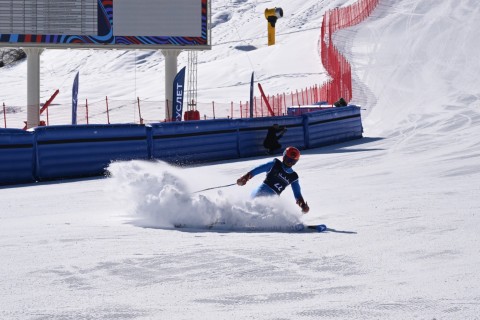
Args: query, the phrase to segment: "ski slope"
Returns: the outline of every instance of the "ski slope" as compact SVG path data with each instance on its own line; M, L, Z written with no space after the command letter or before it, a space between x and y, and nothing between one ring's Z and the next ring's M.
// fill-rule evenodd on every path
M5 319L432 319L479 319L480 310L480 245L479 240L480 142L480 63L475 54L480 46L479 9L477 1L384 0L365 23L336 34L337 45L352 63L355 90L353 102L363 106L364 139L332 146L304 151L295 168L311 212L302 216L289 189L280 198L249 200L250 193L263 179L258 175L243 187L235 186L194 193L205 188L229 184L255 166L271 159L262 157L180 168L157 162L132 161L111 164L109 177L6 187L0 188L0 318ZM243 94L252 68L266 87L282 90L325 80L316 49L321 18L316 12L353 1L224 1L213 2L214 49L201 54L200 84L209 100ZM100 65L122 78L135 67L126 57L134 53L110 52L45 51L43 64L64 63L55 73L71 79L83 58L82 69L91 69L82 91L95 94L93 83L105 81L103 73L93 72ZM152 83L161 73L161 54L153 53L139 66L146 96L160 94ZM304 233L243 231L242 227L275 228L300 222L326 224L336 232ZM1 95L24 90L24 67L23 63L0 71ZM277 23L277 46L267 48L263 11L266 6L282 6L286 15ZM188 222L201 225L224 220L223 230L171 229L174 223ZM109 91L132 96L128 83L111 82ZM245 44L257 47L251 51L234 49Z

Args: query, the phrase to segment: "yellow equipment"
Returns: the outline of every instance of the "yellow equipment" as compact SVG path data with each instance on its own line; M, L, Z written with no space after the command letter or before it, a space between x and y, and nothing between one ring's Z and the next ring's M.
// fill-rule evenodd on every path
M275 43L275 26L277 19L283 17L283 12L282 8L272 8L270 9L265 9L265 18L267 19L268 23L268 45L274 45Z

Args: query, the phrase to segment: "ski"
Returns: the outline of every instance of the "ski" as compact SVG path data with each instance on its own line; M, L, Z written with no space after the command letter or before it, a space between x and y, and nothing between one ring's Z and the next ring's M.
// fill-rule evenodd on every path
M294 226L295 230L296 231L301 232L310 231L323 232L328 230L327 226L324 224L312 225L298 224Z
M277 232L323 232L329 230L325 224L311 225L306 225L301 223L288 227L257 227L253 226L231 227L225 227L224 223L213 223L213 224L202 226L197 226L195 227L184 224L175 224L174 227L178 229L185 228L197 229L214 230L228 230L262 232L270 232L268 231Z
M320 225L311 225L307 226L307 230L308 229L316 230L318 232L323 232L328 230L327 226L323 224L318 224Z

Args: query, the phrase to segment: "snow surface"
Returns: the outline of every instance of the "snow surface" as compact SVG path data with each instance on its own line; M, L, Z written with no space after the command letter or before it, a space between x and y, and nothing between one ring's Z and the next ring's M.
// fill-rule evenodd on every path
M270 158L261 157L177 169L164 163L136 161L113 163L110 177L5 187L0 189L0 319L480 319L480 245L479 241L480 177L480 62L476 55L480 47L479 8L477 0L417 0L383 1L366 22L336 34L335 41L352 63L355 88L353 103L362 104L365 138L357 141L305 151L296 167L311 213L301 216L289 189L280 198L249 200L250 191L263 180L256 176L244 187L233 186L196 193L200 189L233 183L241 175ZM279 91L320 82L327 77L320 64L316 47L323 10L353 1L283 0L275 1L213 1L213 51L201 53L200 86L208 100L244 94L249 73L254 70L265 86ZM126 76L135 67L129 59L134 53L48 50L42 55L43 65L58 65L42 75L42 84L47 79L72 79L80 64L84 79L83 93L93 94L105 79ZM161 54L153 53L138 67L145 96L159 96L163 85L152 84L161 77ZM0 71L1 98L12 97L25 90L25 62ZM277 46L267 48L263 13L264 7L282 6L286 15L277 23ZM322 233L281 232L298 221L327 224L333 231ZM223 221L219 230L171 229L176 223L206 224ZM129 83L110 82L108 86L110 93L133 96ZM246 45L257 47L251 51L234 49Z

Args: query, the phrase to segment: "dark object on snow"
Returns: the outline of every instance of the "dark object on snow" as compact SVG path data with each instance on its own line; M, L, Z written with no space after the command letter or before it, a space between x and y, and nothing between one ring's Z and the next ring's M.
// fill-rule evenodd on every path
M12 63L26 58L26 53L21 49L0 49L0 68L8 65Z
M345 101L343 97L342 96L339 100L334 103L334 106L337 107L347 106L348 105L346 101Z
M267 137L264 139L263 146L267 149L269 154L272 154L277 150L281 148L281 144L278 141L284 134L287 130L284 126L281 127L277 124L275 124L268 128ZM280 134L277 136L278 132Z

